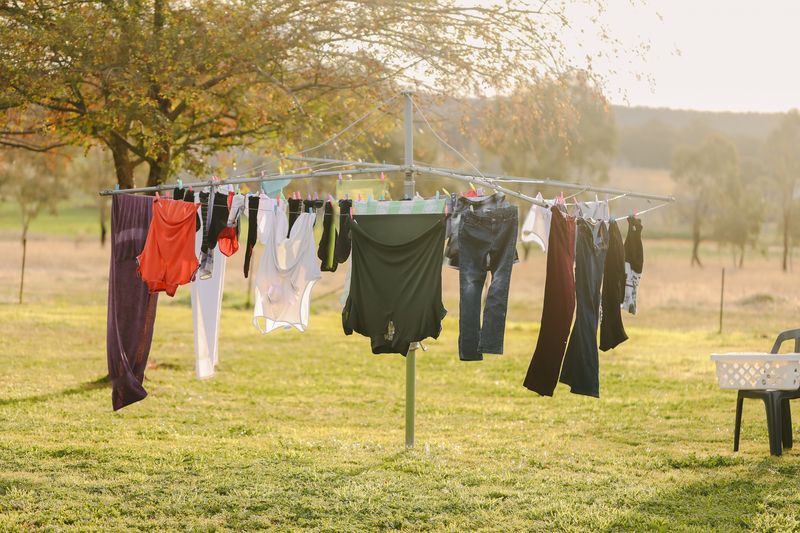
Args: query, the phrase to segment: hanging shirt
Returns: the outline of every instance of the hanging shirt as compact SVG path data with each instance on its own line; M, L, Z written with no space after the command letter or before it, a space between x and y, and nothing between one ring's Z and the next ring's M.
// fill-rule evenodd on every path
M533 243L539 246L543 252L547 252L547 245L549 237L552 213L549 207L544 207L534 204L532 204L522 227L520 241ZM541 193L537 193L537 200L544 201Z
M430 337L437 338L441 330L441 322L446 313L442 300L442 285L441 272L446 218L441 214L414 214L410 215L369 215L357 216L351 226L352 246L352 274L350 292L342 313L343 331L349 335L355 332L370 337L372 353L407 353L411 343Z
M608 220L610 217L609 209L607 201L590 201L586 202L578 202L577 204L582 218L587 218L595 220Z
M152 208L153 214L144 249L138 257L138 272L151 292L164 291L170 296L174 296L178 286L189 283L193 278L199 264L194 249L197 207L192 203L161 198L156 198Z
M321 277L320 268L315 256L313 228L315 217L308 213L299 214L287 238L288 221L286 213L286 202L276 205L275 201L262 199L259 206L258 219L259 238L265 247L255 278L255 290L254 325L264 334L279 328L295 328L302 332L307 328L309 319L310 296L314 285ZM264 319L263 328L260 319Z

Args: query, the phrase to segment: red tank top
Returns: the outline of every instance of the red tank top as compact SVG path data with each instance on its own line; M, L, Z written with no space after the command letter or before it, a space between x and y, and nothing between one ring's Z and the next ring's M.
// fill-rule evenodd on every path
M195 252L195 223L197 208L196 204L157 197L153 205L153 213L144 249L138 257L138 272L151 292L165 291L170 296L174 296L177 286L190 283L199 265Z

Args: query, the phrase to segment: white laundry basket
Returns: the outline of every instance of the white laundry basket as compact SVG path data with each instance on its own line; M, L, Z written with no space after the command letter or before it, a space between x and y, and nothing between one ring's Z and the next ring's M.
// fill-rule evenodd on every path
M716 368L718 381L721 388L726 389L757 390L795 390L800 388L800 353L780 354L752 353L728 353L724 354L712 354L711 359L716 362Z

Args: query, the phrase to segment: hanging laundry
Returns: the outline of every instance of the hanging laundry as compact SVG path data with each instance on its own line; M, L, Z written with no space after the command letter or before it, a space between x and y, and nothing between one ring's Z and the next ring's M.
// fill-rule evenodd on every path
M218 362L218 346L219 328L226 262L226 258L217 246L212 252L215 256L214 262L215 266L211 278L196 279L190 284L193 325L195 357L195 368L198 379L205 379L213 376ZM195 235L195 254L200 256L204 232L198 231ZM201 198L190 191L181 196L187 202L199 202Z
M442 303L442 285L441 272L446 218L441 214L413 214L409 215L357 215L351 226L352 248L352 275L349 295L342 313L343 330L348 335L356 332L370 338L372 353L407 353L411 343L430 337L438 338L446 311Z
M523 384L527 388L544 396L552 396L558 380L575 309L575 280L573 268L575 255L576 233L576 219L561 212L555 205L551 210L551 226L548 244L546 275L543 306L540 330L535 350Z
M244 195L240 194L235 194L231 192L227 197L228 208L229 210L225 228L221 230L218 236L218 248L222 254L228 257L232 256L239 248L238 238L239 234L239 219L244 209L245 199Z
M581 217L596 220L608 220L610 217L608 203L607 201L590 201L586 202L577 202L577 206L580 213Z
M621 313L621 305L624 299L626 282L625 260L623 240L617 222L612 219L609 223L609 243L605 261L603 279L601 301L600 350L605 351L612 349L628 339L623 323Z
M350 225L351 225L351 209L354 203L349 199L344 199L338 201L339 207L339 225L335 248L335 255L336 259L339 263L343 263L349 258L351 250Z
M459 358L464 361L482 360L484 353L503 354L504 337L511 273L515 257L518 223L518 211L516 206L491 209L465 210L461 216L459 236L460 309L459 322ZM481 318L481 300L487 272L492 272L491 280L486 297L482 323Z
M164 291L170 296L174 296L178 286L189 283L193 279L199 263L194 252L195 217L197 210L195 205L184 202L157 197L153 203L153 213L144 249L137 259L139 265L138 272L149 288L151 292Z
M194 204L195 193L191 190L180 187L176 187L173 191L173 200L183 200ZM196 231L199 231L202 227L201 223L200 212L198 211L196 218Z
M445 256L448 261L448 266L458 269L459 265L459 235L461 224L462 216L466 211L477 212L482 212L510 206L504 193L499 192L488 196L474 197L451 195L450 201L452 210L448 222L449 228L447 232L449 236L445 250ZM515 249L514 262L518 262L517 254Z
M288 225L285 201L278 206L273 200L262 200L259 205L258 222L259 238L265 246L255 278L255 288L254 325L263 333L268 333L278 328L288 329L294 327L302 332L307 328L309 319L310 296L314 285L321 276L319 266L315 258L313 227L315 216L309 213L300 213L288 237L286 237ZM259 321L264 318L264 327Z
M111 211L111 256L109 274L107 327L107 354L108 372L112 385L112 406L115 411L143 399L148 395L142 385L151 345L158 297L158 293L151 293L145 283L137 274L137 258L144 249L152 218L153 198L123 194L113 196Z
M642 224L640 219L633 217L628 217L628 230L625 241L625 259L626 281L625 297L623 303L623 308L630 313L635 315L637 311L637 294L643 268Z
M213 275L214 261L214 256L212 252L217 246L219 235L227 226L229 212L227 186L217 188L212 186L210 192L200 192L200 201L203 224L203 241L201 249L200 267L198 273L199 279L207 279Z
M322 234L319 245L317 255L321 262L321 270L325 272L335 272L339 263L336 258L335 249L338 238L338 233L336 229L335 210L333 202L325 202L324 206Z
M260 197L259 195L247 195L248 232L243 269L245 278L249 277L250 267L250 262L254 246L256 242L258 225L257 220ZM268 198L264 195L261 195L265 198Z
M597 339L600 305L601 286L608 243L608 231L605 222L586 219L578 219L577 226L575 271L576 291L576 311L574 324L567 348L559 381L570 386L571 393L599 397L599 359Z
M547 252L547 245L549 238L551 219L552 214L549 207L532 204L521 229L520 241L527 243L533 243L539 246L543 252ZM536 199L542 202L545 202L541 193L537 193Z

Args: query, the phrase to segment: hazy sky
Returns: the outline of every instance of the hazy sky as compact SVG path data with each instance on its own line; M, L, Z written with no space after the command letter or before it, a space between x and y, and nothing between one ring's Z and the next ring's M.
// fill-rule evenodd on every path
M652 48L645 61L641 61L633 54L624 52L616 57L594 63L597 72L608 75L607 91L613 103L708 110L758 111L782 111L800 107L800 0L649 0L643 5L627 0L606 0L609 11L603 16L609 29L627 45L649 39ZM574 40L568 44L578 55L598 49L598 44L584 38L580 47ZM654 85L645 79L637 80L632 71L652 77ZM575 7L578 18L585 14L582 7ZM616 75L607 73L617 69Z

